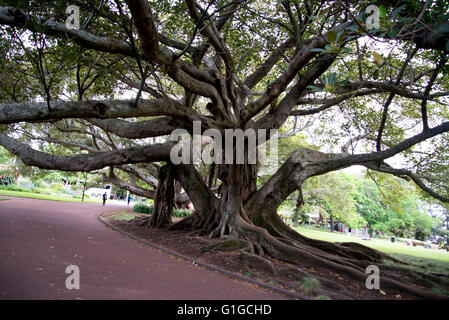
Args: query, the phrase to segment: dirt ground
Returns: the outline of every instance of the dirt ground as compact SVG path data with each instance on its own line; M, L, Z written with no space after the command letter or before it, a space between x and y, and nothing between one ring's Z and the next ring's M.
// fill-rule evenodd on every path
M169 231L165 229L156 229L144 227L133 227L125 220L112 219L108 217L117 213L113 211L102 214L105 221L127 232L152 243L190 257L195 260L255 279L262 282L272 285L315 299L342 299L338 296L333 296L331 291L321 289L317 282L304 281L309 279L304 279L297 274L294 265L266 257L272 264L260 261L243 253L238 249L216 249L204 252L203 248L220 241L215 239L209 239L205 236L190 235L188 231ZM385 290L371 290L365 289L365 283L358 283L347 277L325 270L319 270L312 268L304 269L311 274L336 281L343 285L353 299L372 300L409 300L413 297ZM136 215L130 208L125 214Z

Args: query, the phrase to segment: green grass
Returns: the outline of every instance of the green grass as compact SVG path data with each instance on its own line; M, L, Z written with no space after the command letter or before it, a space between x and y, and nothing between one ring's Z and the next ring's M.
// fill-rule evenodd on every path
M425 258L417 257L408 255L400 254L396 254L394 253L390 255L400 260L411 264L403 266L403 267L412 269L420 271L426 273L430 271L436 274L440 274L449 275L449 263L443 261ZM443 282L445 286L449 286L449 278L445 278ZM385 261L386 264L396 265L393 261Z
M115 213L111 215L108 216L108 218L110 218L114 220L124 220L128 221L133 219L135 216L134 214L130 214L128 211L124 210L117 210L119 211L115 211Z
M81 199L76 199L72 197L57 196L27 192L14 191L6 190L0 190L0 196L8 196L26 198L36 199L47 200L59 201L74 202L81 202ZM85 199L84 203L85 202L90 203L101 203L101 201L89 200Z
M386 253L394 255L397 254L442 261L449 263L449 253L445 251L441 250L428 249L421 247L408 246L402 242L391 243L390 241L380 239L362 240L358 237L339 233L334 233L308 229L299 227L300 228L295 228L298 232L310 238L333 242L356 242Z

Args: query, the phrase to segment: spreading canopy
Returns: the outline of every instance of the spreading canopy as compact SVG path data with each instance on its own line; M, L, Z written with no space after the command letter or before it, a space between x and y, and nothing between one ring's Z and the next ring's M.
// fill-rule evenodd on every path
M131 0L71 1L80 8L80 28L67 24L66 1L20 1L4 1L0 11L0 49L1 53L0 100L0 145L19 156L25 164L42 168L72 171L95 171L113 183L158 200L155 209L170 206L167 188L181 189L166 182L175 177L194 205L197 213L183 223L193 228L211 231L211 236L239 233L258 243L257 248L285 260L293 259L285 243L311 246L312 242L296 235L275 217L276 209L310 177L357 165L413 181L426 192L443 202L449 202L449 134L449 67L447 63L449 48L449 4L445 1L339 1L197 0L161 1ZM170 165L170 151L174 144L166 138L177 127L192 133L193 121L200 121L202 130L216 129L223 133L227 129L281 129L281 138L303 133L320 149L301 147L291 150L277 170L263 185L257 185L257 165ZM335 263L315 249L302 253L302 262ZM378 7L379 24L372 28L366 8L374 4ZM153 193L126 180L141 179ZM362 278L361 272L349 271L349 262L344 272ZM341 247L337 251L347 256L356 255ZM322 250L327 251L323 244L313 243Z

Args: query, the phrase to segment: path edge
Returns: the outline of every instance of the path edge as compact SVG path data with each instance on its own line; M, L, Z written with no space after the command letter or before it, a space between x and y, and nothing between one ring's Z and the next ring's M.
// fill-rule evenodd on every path
M290 297L295 299L302 300L314 300L309 297L303 296L275 286L250 278L243 275L226 270L213 265L208 264L200 261L196 261L193 258L172 250L152 243L147 240L140 238L117 227L104 220L102 216L103 212L97 215L100 222L101 222L108 227L132 239L168 254L187 261L199 266L204 267L210 270L215 271L227 276L256 285L262 288L270 290Z

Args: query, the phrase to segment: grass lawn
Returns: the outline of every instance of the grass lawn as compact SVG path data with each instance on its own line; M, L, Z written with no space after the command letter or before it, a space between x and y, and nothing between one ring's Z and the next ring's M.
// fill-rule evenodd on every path
M123 220L127 221L131 220L137 216L151 216L151 214L137 213L128 209L124 210L116 210L108 212L110 214L106 216L114 220ZM184 219L180 217L173 217L172 215L172 222L178 222L182 220Z
M389 241L381 239L361 240L361 238L336 232L334 233L308 229L299 227L300 228L293 228L305 236L316 239L332 242L357 242L380 251L400 257L400 255L404 255L442 261L449 263L449 253L443 250L426 249L422 247L407 246L404 242L398 242L392 243Z
M137 215L126 210L117 210L112 212L114 212L114 213L110 215L108 215L108 218L110 218L114 220L123 220L128 221L133 219L133 218Z
M72 198L72 197L57 196L41 194L29 192L12 191L8 190L0 190L0 196L8 196L26 198L38 199L47 200L61 201L72 202L81 202L81 199ZM90 203L101 203L101 201L91 200L85 199L85 201L83 202Z

